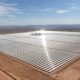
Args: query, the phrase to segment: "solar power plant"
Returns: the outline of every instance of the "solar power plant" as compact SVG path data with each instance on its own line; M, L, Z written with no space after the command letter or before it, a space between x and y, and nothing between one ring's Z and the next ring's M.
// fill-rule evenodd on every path
M55 72L53 71L60 69L58 68L64 67L65 64L68 64L74 60L78 58L79 58L80 54L80 32L68 32L52 31L46 31L42 30L40 31L31 32L25 33L20 33L10 34L0 35L0 51L4 53L2 54L6 54L22 61L29 64L35 68L48 73Z

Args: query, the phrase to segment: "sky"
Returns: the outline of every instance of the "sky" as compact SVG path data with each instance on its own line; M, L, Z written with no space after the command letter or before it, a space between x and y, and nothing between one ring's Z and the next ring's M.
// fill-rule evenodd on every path
M80 24L80 0L0 0L0 25L40 25L55 24Z

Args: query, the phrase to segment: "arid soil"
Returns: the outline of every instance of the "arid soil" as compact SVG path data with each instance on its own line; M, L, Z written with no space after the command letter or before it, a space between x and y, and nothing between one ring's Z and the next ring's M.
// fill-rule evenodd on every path
M0 56L0 80L80 80L80 59L79 59L68 66L66 68L55 74L49 75L35 69L29 65L21 62L21 61L15 59L9 56L5 55L1 53Z

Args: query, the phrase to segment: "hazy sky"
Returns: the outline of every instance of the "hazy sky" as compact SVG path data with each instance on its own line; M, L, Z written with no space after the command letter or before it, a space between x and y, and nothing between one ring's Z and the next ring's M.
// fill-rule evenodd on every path
M80 0L0 0L0 25L30 25L35 24L33 25L42 24L80 24Z

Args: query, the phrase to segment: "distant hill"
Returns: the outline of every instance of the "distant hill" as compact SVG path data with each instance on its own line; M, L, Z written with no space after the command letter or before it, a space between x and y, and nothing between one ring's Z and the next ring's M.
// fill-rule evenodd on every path
M16 26L0 26L0 33L11 33L24 32L32 31L44 29L46 30L50 30L63 31L80 31L80 25L30 25L22 26L18 26L14 25Z

